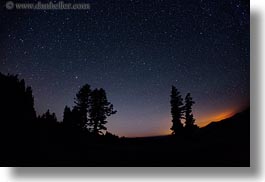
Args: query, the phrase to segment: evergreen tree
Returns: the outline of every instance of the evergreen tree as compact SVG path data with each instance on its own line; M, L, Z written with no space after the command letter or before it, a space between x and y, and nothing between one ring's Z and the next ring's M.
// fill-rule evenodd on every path
M57 119L55 113L50 113L50 112L48 109L47 112L43 114L40 118L41 120L45 122L49 122L51 124L57 123Z
M1 146L3 150L0 153L0 161L3 162L7 160L12 161L16 161L20 159L30 158L34 150L35 145L38 140L35 136L38 134L37 131L38 128L36 120L36 115L34 107L34 100L31 88L25 84L24 80L19 79L17 75L4 74L0 73L0 83L1 87L0 92L0 140Z
M192 113L192 105L196 103L193 101L190 93L188 93L185 98L185 108L184 106L185 110L185 128L189 129L194 128L196 127L195 122L195 120Z
M25 113L25 115L27 115L28 119L29 117L32 122L36 117L36 113L34 107L34 100L31 87L27 87L25 91L25 104L28 109L27 110Z
M63 116L63 124L66 126L72 126L73 124L73 120L72 113L71 109L67 106L65 106Z
M75 102L76 106L73 109L73 116L77 125L81 128L84 129L87 127L88 121L88 115L89 103L89 99L91 92L90 86L87 84L86 84L82 87L81 87L79 91L76 95Z
M102 134L102 131L100 130L106 130L108 129L104 126L107 122L107 117L118 112L113 109L113 105L107 100L107 97L104 89L100 88L102 89L96 89L92 91L90 99L89 120L89 126L91 127L90 129L95 135Z
M183 100L181 96L179 91L177 90L175 86L172 86L171 95L171 99L170 104L171 102L171 108L172 122L173 124L171 128L170 128L173 132L171 133L175 134L182 131L183 127L181 121L183 114L183 109L182 104L183 106Z
M85 127L87 124L84 127L82 120L80 113L77 108L78 107L74 107L72 110L67 106L65 106L63 117L63 125L69 130L75 130L74 132L76 132L76 130L83 129L87 127Z

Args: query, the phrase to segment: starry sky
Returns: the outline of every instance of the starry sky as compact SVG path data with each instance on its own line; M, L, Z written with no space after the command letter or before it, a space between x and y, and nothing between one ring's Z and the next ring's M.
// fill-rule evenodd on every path
M90 3L90 10L5 10L5 2L1 2L0 35L0 72L5 73L18 74L20 78L24 78L27 84L32 86L35 99L35 107L38 114L42 114L48 109L56 113L58 119L62 120L64 105L73 106L75 94L86 82L94 88L102 87L106 90L108 98L118 112L109 118L107 126L109 131L120 136L145 136L169 134L171 125L170 106L170 94L171 86L175 85L185 98L186 93L190 92L196 103L193 108L194 116L199 126L204 126L211 121L216 121L230 116L243 109L249 105L249 72L250 60L249 1L243 0L119 0L70 1L72 2Z

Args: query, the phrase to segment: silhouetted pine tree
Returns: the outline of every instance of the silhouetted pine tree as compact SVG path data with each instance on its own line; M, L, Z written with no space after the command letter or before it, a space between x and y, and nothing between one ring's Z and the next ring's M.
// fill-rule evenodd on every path
M181 96L179 91L177 90L175 86L172 86L171 94L171 98L170 102L171 104L171 108L172 122L173 124L171 128L170 128L173 132L171 133L175 134L179 132L180 134L183 128L183 124L182 126L181 120L183 115L183 109L182 104L183 106L183 100Z
M69 131L69 129L71 130L80 128L78 129L83 129L85 128L80 126L80 122L82 119L80 113L77 108L78 107L74 107L72 110L67 106L66 105L64 110L63 117L63 126L67 128Z
M71 123L72 118L70 117L72 117L72 113L71 109L67 106L65 106L63 116L63 123L67 125Z
M184 109L185 107L185 128L190 129L198 127L195 124L195 120L192 113L192 105L196 103L193 101L190 93L188 93L185 98L185 104Z
M113 109L113 105L107 100L107 97L104 89L100 88L102 89L96 89L92 91L90 99L89 120L89 126L91 127L90 129L95 135L102 134L102 131L100 130L106 130L108 129L104 126L107 122L107 117L118 112Z
M55 113L50 113L49 109L48 111L47 109L46 113L45 113L39 118L42 120L46 122L53 123L57 123L57 119Z
M73 116L77 125L81 128L84 129L87 127L88 121L88 115L89 103L89 99L91 92L90 86L87 84L86 84L82 87L81 87L79 91L76 95L75 102L76 106L74 106L73 111Z
M36 119L36 115L34 107L34 101L31 88L26 86L25 81L19 79L17 75L5 75L0 72L0 83L1 87L0 92L0 140L1 146L3 150L0 151L0 160L3 165L5 165L4 161L8 160L11 161L17 161L21 159L31 157L32 153L33 144L35 144L36 136L35 138L37 126L35 121Z
M52 149L54 153L58 152L62 149L62 145L65 139L63 131L62 123L58 122L56 117L55 113L51 113L48 109L44 114L38 117L39 128L38 137L39 150L45 152L45 153L49 153Z

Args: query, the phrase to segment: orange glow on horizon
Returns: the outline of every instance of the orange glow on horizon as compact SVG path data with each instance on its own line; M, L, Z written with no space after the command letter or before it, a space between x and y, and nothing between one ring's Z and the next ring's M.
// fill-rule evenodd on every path
M196 123L200 128L205 126L211 123L212 122L218 122L222 120L226 119L233 116L233 115L237 113L237 111L232 109L230 109L220 112L216 112L209 115L198 117L197 118L195 114ZM126 135L126 137L133 137L131 138L138 137L143 137L158 136L169 135L173 132L170 129L172 123L171 122L171 117L164 117L166 118L162 119L160 123L161 123L159 127L157 127L155 131L148 133L144 133L136 135L132 134L130 135Z
M218 122L222 120L226 119L233 116L235 113L236 115L236 111L232 110L228 110L221 112L206 116L201 117L197 119L195 115L196 123L200 128L205 126L211 123L212 122ZM169 129L171 126L171 122L170 124L171 119L172 118L165 118L161 123L165 124L166 122L169 123L168 127L167 128L163 127L163 130L161 126L160 135L169 135L173 132Z
M234 115L237 112L233 111L229 110L230 111L225 111L218 114L216 114L214 115L201 118L198 120L197 124L199 127L203 127L211 123L212 122L217 122L228 118Z

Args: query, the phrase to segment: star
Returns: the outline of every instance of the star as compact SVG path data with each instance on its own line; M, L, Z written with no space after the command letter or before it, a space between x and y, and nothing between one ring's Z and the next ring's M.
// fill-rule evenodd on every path
M19 38L19 41L22 43L24 43L24 40L21 38Z

